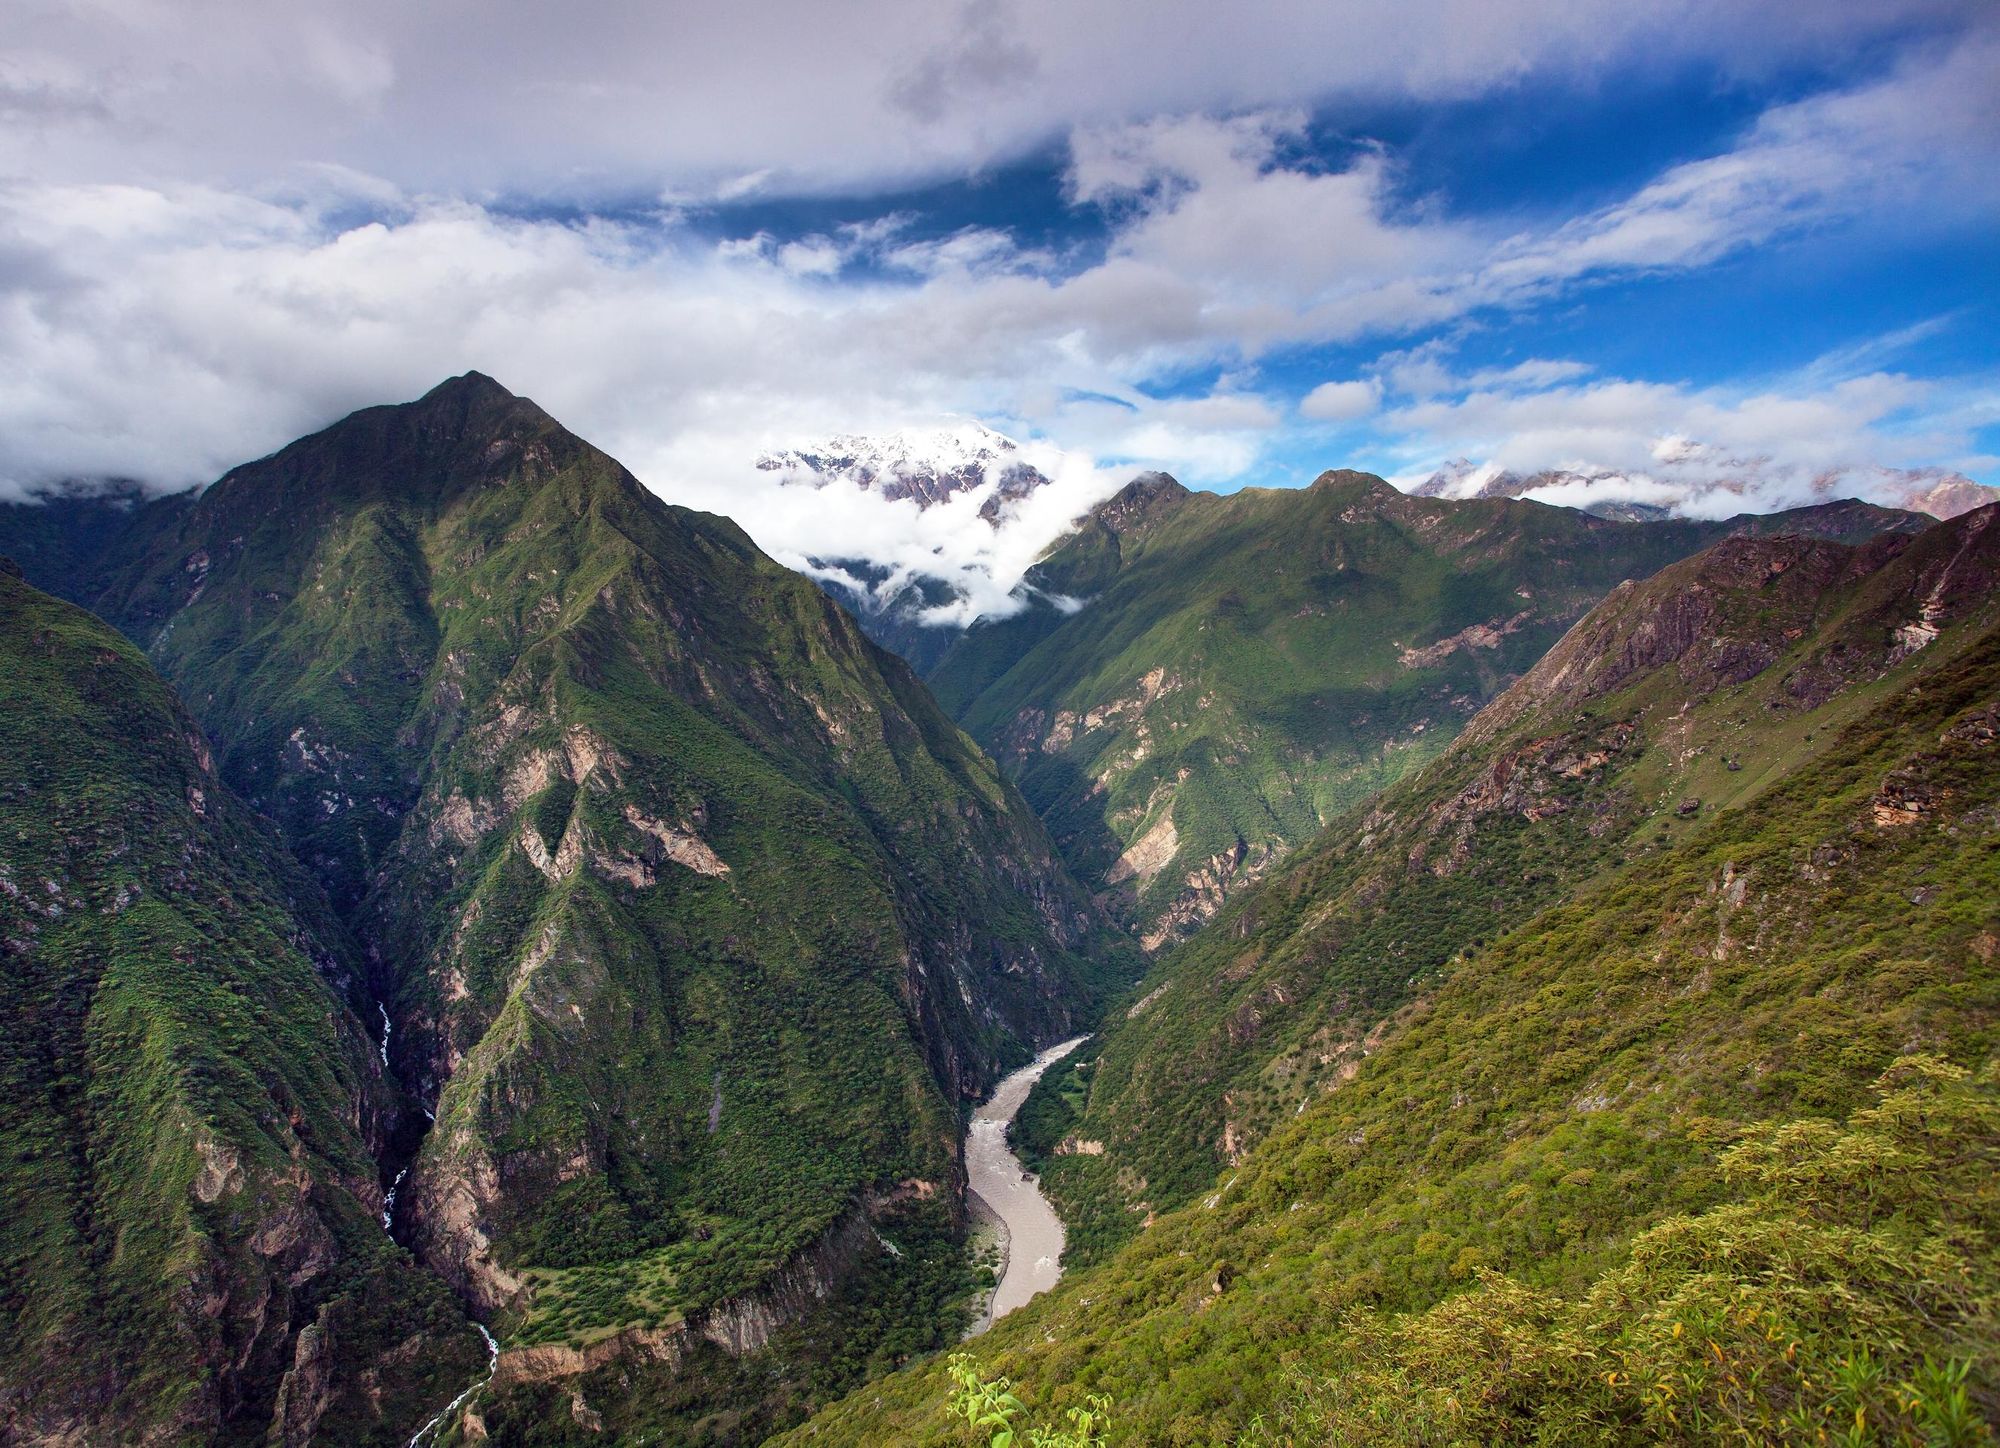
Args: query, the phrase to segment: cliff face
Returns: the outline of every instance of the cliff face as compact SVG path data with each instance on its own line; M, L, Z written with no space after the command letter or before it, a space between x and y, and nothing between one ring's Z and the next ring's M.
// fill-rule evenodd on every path
M442 1289L390 1242L377 1221L383 1194L373 1159L403 1107L356 1012L357 961L319 891L216 776L204 737L131 645L97 620L0 573L0 951L0 1295L0 1437L10 1442L399 1442L439 1386L477 1362L477 1340Z
M396 1231L465 1298L527 1344L663 1325L757 1291L861 1201L924 1182L947 1211L957 1175L957 1105L1039 1044L1074 1030L1123 972L1119 945L1018 796L913 678L809 582L776 566L728 521L670 507L533 405L474 373L406 406L372 409L219 480L169 533L113 566L96 606L146 644L217 742L219 774L272 817L359 939L368 987L387 1009L389 1063L435 1117L398 1198Z

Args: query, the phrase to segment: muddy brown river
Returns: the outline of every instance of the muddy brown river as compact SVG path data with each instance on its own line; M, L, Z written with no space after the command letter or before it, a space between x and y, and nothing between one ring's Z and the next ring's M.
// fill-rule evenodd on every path
M1003 1256L1001 1271L982 1328L1055 1285L1060 1277L1065 1236L1062 1224L1040 1189L1039 1180L1028 1173L1007 1144L1007 1129L1034 1085L1051 1065L1073 1052L1088 1037L1077 1037L1042 1051L1032 1062L1004 1078L992 1096L974 1112L966 1137L965 1156L969 1187L989 1216L1000 1224Z

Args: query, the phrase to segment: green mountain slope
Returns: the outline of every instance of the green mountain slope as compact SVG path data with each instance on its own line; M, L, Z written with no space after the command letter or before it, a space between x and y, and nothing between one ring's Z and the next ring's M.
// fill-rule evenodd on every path
M1857 548L1793 539L1729 542L1610 598L1473 724L1450 753L1335 828L1154 970L1140 1011L1108 1028L1081 1120L1063 1123L1062 1082L1043 1100L1042 1130L1076 1134L1050 1174L1085 1163L1100 1175L1068 1182L1097 1262L981 1339L981 1358L1057 1407L1103 1391L1119 1400L1119 1443L1223 1443L1278 1429L1277 1441L1762 1441L1863 1427L1866 1441L1927 1441L1916 1379L1964 1364L1969 1415L2000 1416L1999 1251L2000 1076L2000 509ZM943 1372L928 1367L824 1413L785 1442L949 1442ZM1230 1124L1254 1144L1210 1177ZM1151 1226L1110 1251L1135 1220L1135 1195L1159 1208Z
M1038 1155L1070 1148L1051 1170L1052 1188L1083 1221L1082 1251L1122 1238L1145 1212L1185 1202L1265 1132L1358 1070L1383 1025L1437 971L1564 896L1604 867L1643 859L1814 761L1838 727L1882 687L1877 676L1910 647L1898 631L1919 624L1935 586L1945 608L1965 595L1983 609L1995 539L1974 531L1961 559L1949 531L1888 536L1862 547L1798 538L1728 541L1613 595L1470 725L1443 758L1389 790L1327 834L1271 883L1166 962L1078 1068L1092 1077L1088 1108L1079 1122L1047 1109L1062 1081L1052 1082L1023 1125Z
M359 966L318 891L216 777L200 733L133 647L96 619L0 571L0 1198L0 1439L11 1442L401 1443L474 1373L484 1354L449 1295L391 1242L378 1221L383 1195L372 1153L392 1134L400 1102L356 1013Z
M32 585L67 601L89 604L106 586L105 569L144 552L156 537L174 527L197 498L193 490L152 498L137 484L113 484L91 488L59 488L32 495L22 501L0 501L0 544Z
M1249 489L1227 496L1189 492L1162 474L1140 479L1093 513L1028 576L1041 594L1089 601L1068 614L1047 598L1017 617L973 629L929 678L939 698L1017 779L1075 869L1127 912L1150 948L1185 937L1234 893L1348 807L1438 754L1475 711L1521 673L1618 581L1645 576L1731 532L1782 530L1853 539L1915 524L1912 516L1853 502L1730 523L1618 523L1559 508L1502 501L1449 502L1406 496L1371 475L1334 471L1304 490Z
M273 818L358 933L393 1024L390 1062L436 1115L398 1203L397 1232L504 1333L501 1387L573 1374L622 1351L668 1369L707 1341L753 1351L818 1298L878 1270L884 1235L948 1242L959 1227L958 1105L1039 1044L1073 1030L1127 974L1121 944L1057 861L1031 812L911 675L806 580L770 562L730 522L664 505L614 462L490 380L471 373L406 406L370 409L219 480L155 547L115 564L96 606L146 645L217 742L220 774ZM915 1300L896 1330L921 1342L948 1329L956 1261L912 1252L882 1289Z

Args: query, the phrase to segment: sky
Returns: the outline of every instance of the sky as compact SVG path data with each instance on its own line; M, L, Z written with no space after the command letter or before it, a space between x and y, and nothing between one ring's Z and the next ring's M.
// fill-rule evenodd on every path
M1004 586L1073 513L1145 467L1212 489L1302 485L1326 467L1362 467L1408 483L1458 457L1502 467L1644 471L1668 456L1775 480L1750 503L1777 507L1829 468L1941 468L2000 485L2000 8L1980 0L1151 0L816 0L734 4L175 0L12 0L0 48L0 495L114 475L163 489L198 484L365 404L406 399L472 367L535 399L672 500L731 514L786 562L816 547L974 561ZM849 494L779 487L756 457L833 434L934 426L974 418L1025 442L1057 485L1006 540Z

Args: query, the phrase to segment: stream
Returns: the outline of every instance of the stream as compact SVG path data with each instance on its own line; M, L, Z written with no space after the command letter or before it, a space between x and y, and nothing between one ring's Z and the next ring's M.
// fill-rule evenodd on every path
M1087 1037L1080 1036L1043 1050L1032 1062L1004 1078L991 1097L975 1110L965 1138L965 1159L969 1188L976 1208L999 1224L1002 1247L1002 1268L983 1320L973 1329L978 1332L1059 1282L1065 1237L1063 1225L1041 1191L1038 1179L1027 1172L1006 1141L1008 1128L1034 1085L1051 1065L1073 1052Z
M457 1411L472 1395L491 1381L497 1366L499 1351L497 1342L484 1325L475 1320L471 1323L479 1333L487 1349L488 1361L485 1376L469 1386L413 1436L407 1448L422 1448L439 1433Z
M408 1448L422 1448L437 1437L455 1413L478 1391L490 1383L497 1368L499 1349L498 1343L483 1323L474 1319L469 1322L480 1335L486 1349L487 1363L485 1375L469 1385L441 1411L427 1422L409 1441ZM384 1231L393 1234L394 1213L397 1196L410 1170L407 1163L397 1171L391 1184L385 1191L381 1220ZM379 1046L380 1060L386 1073L389 1069L389 1051L393 1025L384 1005L377 1001L382 1031ZM427 1120L434 1121L435 1117L427 1108L422 1111Z

